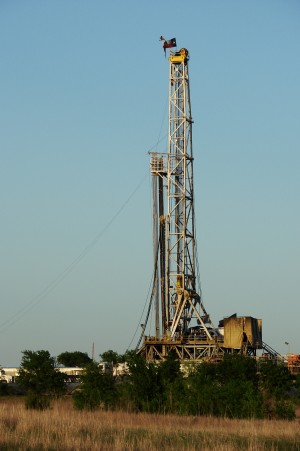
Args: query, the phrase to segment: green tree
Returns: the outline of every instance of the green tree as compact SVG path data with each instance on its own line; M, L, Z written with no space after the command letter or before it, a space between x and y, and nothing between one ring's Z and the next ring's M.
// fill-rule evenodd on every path
M65 366L66 367L83 367L85 366L93 360L87 355L89 354L82 352L78 351L70 352L66 352L68 351L62 353L57 356L57 362L61 365Z
M261 386L266 395L270 397L273 397L278 400L284 398L291 388L293 378L287 367L283 366L282 364L278 364L270 360L261 363L260 368L260 380Z
M181 404L184 397L184 391L183 376L180 367L180 363L177 356L176 352L171 351L168 355L166 359L159 364L157 370L157 379L160 387L160 391L159 395L160 399L160 410L163 412L167 412L182 413L182 406Z
M234 418L249 418L254 417L259 418L263 417L262 398L259 388L259 381L257 373L257 367L255 359L237 354L238 355L225 355L223 360L218 364L217 373L217 378L220 389L218 403L218 414Z
M263 416L262 405L262 398L259 390L258 379L256 372L256 363L254 359L237 355L228 355L218 364L208 362L196 365L185 381L186 387L186 396L184 400L185 413L193 414L223 416L234 418L248 418L255 417L259 418Z
M294 397L295 401L299 406L300 404L300 375L298 374L293 376L294 378Z
M6 396L10 394L9 386L8 385L6 381L4 381L0 380L0 396Z
M258 386L257 366L255 359L250 357L237 354L225 354L223 360L218 364L217 369L218 378L223 385L234 379L240 381L251 381L257 388Z
M128 363L129 374L123 386L123 403L125 398L129 408L138 411L157 412L158 410L160 387L158 381L158 376L157 367L154 363L148 362L140 355L133 354L128 356L127 365Z
M121 355L120 355L116 352L112 350L108 350L101 354L100 355L101 360L104 362L111 363L114 365L123 361L123 359Z
M49 407L51 397L57 397L64 393L65 389L64 379L64 375L55 369L55 358L51 356L49 352L45 350L34 351L24 350L19 372L18 382L27 392L25 404L27 408L32 408L41 410Z
M141 356L131 353L126 356L129 372L129 374L121 388L123 405L126 406L127 399L127 408L140 411L155 412L177 412L180 406L179 401L183 390L182 377L180 370L180 364L175 355L171 353L168 356L163 362L157 363L148 362Z
M122 363L130 361L130 359L135 357L136 353L136 350L125 350L127 351L123 354L120 354L119 357L120 362Z
M218 409L217 410L218 404L219 384L217 380L217 365L205 362L193 366L184 381L185 387L185 396L182 401L182 408L185 414L200 415L217 415Z
M289 394L293 385L293 377L290 373L287 367L272 361L268 360L260 364L260 386L264 401L264 407L266 416L278 419L284 419L291 420L295 418L295 409L290 394Z
M102 406L105 408L114 408L117 398L117 392L113 376L102 371L97 363L92 361L86 366L81 378L81 384L78 391L73 394L74 406L78 409L94 410Z

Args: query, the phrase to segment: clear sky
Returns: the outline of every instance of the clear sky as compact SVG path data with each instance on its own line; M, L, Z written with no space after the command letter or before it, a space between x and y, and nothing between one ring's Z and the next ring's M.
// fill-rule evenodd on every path
M1 298L0 335L0 365L19 366L22 350L48 349L55 357L61 352L78 350L90 353L94 342L96 356L110 348L122 353L126 350L139 323L152 276L151 184L147 151L167 134L168 61L164 56L159 37L177 38L177 46L189 49L195 171L197 237L204 304L215 322L232 313L263 318L263 340L283 354L289 342L291 352L300 352L299 302L300 250L299 174L300 114L300 2L296 0L221 0L157 1L134 0L105 2L100 0L0 0L0 212L1 216L0 287ZM166 139L154 149L166 151Z

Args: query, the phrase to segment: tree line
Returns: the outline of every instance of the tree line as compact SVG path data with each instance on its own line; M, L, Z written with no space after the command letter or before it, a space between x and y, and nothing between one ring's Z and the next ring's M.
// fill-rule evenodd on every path
M126 362L128 370L121 380L113 376L112 372L108 372L100 365L81 352L60 354L57 360L46 350L34 351L25 350L23 354L17 383L26 391L25 404L26 408L43 409L50 407L51 400L66 393L65 374L56 370L57 362L64 366L79 366L84 368L81 377L81 382L73 394L73 402L76 409L94 410L99 408L112 410L121 409L128 411L158 413L170 413L182 415L204 415L234 418L271 418L291 420L295 418L295 404L299 402L300 380L289 373L288 369L269 360L260 362L259 369L255 359L239 355L227 355L218 363L204 362L196 364L189 364L183 369L175 354L170 353L166 359L159 363L148 362L142 357L131 351L122 356L110 350L100 355L102 361L110 362L114 365L120 362Z

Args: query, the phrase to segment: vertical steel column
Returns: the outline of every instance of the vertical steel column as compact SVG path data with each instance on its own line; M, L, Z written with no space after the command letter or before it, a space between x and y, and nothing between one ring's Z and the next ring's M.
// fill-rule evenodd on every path
M191 313L191 304L187 300L195 291L195 266L194 249L195 245L194 228L193 185L192 125L189 85L188 60L187 50L181 49L181 58L175 54L170 56L169 100L169 127L168 150L167 183L168 210L167 215L166 240L167 304L169 331L172 338L177 331L181 336L189 324Z
M152 211L153 219L153 251L154 269L153 292L153 298L155 314L155 336L157 339L160 337L159 306L159 297L160 293L159 286L159 271L158 262L159 230L158 226L159 222L159 216L157 200L158 196L158 177L153 175L152 180L152 197L153 213Z

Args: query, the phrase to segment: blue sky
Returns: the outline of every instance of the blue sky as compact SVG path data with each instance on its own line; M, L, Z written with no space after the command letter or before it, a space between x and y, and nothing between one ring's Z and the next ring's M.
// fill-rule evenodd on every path
M152 274L151 184L147 151L167 134L168 64L159 41L160 35L177 38L177 46L189 48L190 56L191 99L194 124L193 131L197 234L203 298L215 324L225 316L235 313L263 318L263 340L283 354L288 351L285 342L289 342L291 351L300 353L299 304L299 269L300 242L299 183L300 3L296 0L228 1L178 1L150 2L133 0L107 2L92 0L12 1L0 0L0 105L0 187L1 239L0 278L1 286L0 365L18 366L23 349L47 349L55 356L64 351L78 350L91 353L93 341L96 355L110 348L122 353L130 343L144 307ZM165 151L167 142L163 139L155 149Z

